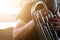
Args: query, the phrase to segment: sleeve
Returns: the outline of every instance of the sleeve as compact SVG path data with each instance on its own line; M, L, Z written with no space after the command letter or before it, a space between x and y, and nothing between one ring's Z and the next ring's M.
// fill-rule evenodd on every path
M28 4L24 6L20 13L18 14L17 19L20 19L27 23L28 22L32 19L31 14L31 8L33 4L34 3L28 3Z

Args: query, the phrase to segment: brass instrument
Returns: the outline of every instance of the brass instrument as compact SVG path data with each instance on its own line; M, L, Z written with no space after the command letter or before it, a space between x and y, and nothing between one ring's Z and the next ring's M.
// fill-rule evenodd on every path
M38 40L58 40L58 36L56 32L56 31L51 32L53 31L51 31L49 23L48 24L49 18L53 18L57 16L53 14L56 10L54 12L50 12L52 11L48 9L46 5L43 1L40 1L38 2L32 6L31 13L33 19L36 25L36 28L39 34L40 39ZM52 24L51 24L52 26L54 25Z

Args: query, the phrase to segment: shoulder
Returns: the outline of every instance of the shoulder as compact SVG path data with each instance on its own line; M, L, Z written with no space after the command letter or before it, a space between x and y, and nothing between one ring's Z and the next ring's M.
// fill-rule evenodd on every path
M33 5L35 2L32 2L28 3L23 7L21 11L18 15L17 19L21 19L26 22L30 21L32 19L31 16L31 9Z

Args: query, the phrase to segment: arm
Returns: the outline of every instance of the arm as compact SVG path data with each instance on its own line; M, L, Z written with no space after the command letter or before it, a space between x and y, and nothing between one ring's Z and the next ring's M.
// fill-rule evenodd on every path
M27 36L27 34L29 34L32 30L34 28L34 23L32 19L30 22L27 23L26 25L23 21L20 22L20 26L22 26L22 27L20 27L18 28L13 31L13 37L15 39L18 38L18 36L19 36L19 38L23 39L24 38ZM21 25L22 22L23 26ZM25 25L24 24L25 24ZM20 36L19 35L20 35Z
M17 21L16 28L14 29L16 29L25 25L26 23L20 19L17 19Z

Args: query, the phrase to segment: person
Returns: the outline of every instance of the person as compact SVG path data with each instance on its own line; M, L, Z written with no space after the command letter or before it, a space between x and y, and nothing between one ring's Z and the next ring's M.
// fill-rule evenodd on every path
M33 21L30 13L32 12L30 12L32 5L36 2L30 2L24 6L22 10L18 15L17 20L18 23L13 33L13 39L16 40L38 40L39 39L37 31L35 27L33 26L35 25L34 21Z
M34 2L27 3L26 5L23 7L22 11L18 14L18 17L17 17L17 25L16 28L14 29L14 31L13 31L13 40L39 40L39 36L37 31L35 27L35 24L31 16L31 8L33 4L35 3L35 1ZM58 24L58 26L51 27L51 29L54 29L54 30L60 30L60 19L58 18L52 19L55 20L53 23L55 23ZM38 2L36 1L36 2ZM48 5L48 4L47 5ZM52 22L52 21L51 22Z

